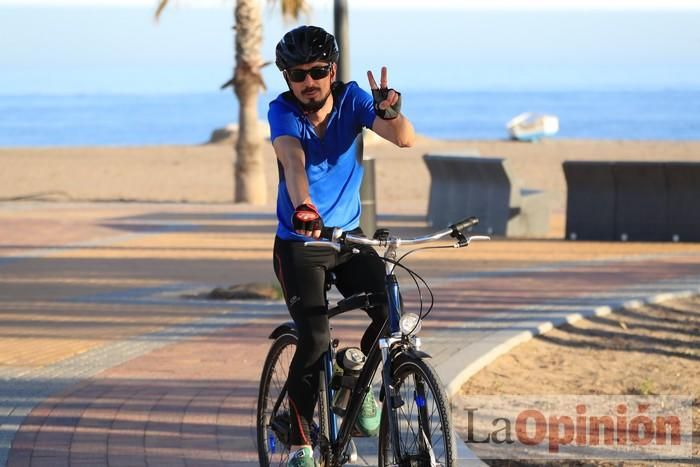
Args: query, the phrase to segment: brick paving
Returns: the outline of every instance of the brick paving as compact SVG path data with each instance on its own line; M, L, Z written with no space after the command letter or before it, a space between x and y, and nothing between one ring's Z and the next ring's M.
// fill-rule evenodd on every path
M13 203L0 208L0 463L15 466L257 465L254 436L254 412L258 377L268 345L267 335L287 314L279 303L218 303L182 299L181 294L233 283L273 280L269 259L274 221L271 208L263 210L234 206ZM493 241L471 260L463 253L451 260L442 253L416 263L425 266L436 296L436 306L423 331L425 349L433 355L433 362L452 394L470 374L527 337L574 316L661 294L694 291L700 286L700 247L696 245L624 244L618 250L605 246L546 242L552 254L542 255L542 242ZM348 314L335 327L343 342L358 339L365 322L360 315ZM406 305L416 308L419 299L414 292L406 292ZM371 463L371 447L363 447L363 459ZM498 251L498 261L490 261L484 251ZM527 248L537 252L524 258ZM481 244L470 247L479 253Z

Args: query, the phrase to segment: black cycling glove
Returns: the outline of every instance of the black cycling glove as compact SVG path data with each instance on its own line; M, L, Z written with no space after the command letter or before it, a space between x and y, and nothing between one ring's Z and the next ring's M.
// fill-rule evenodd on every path
M376 115L385 120L389 120L397 118L401 109L401 93L391 88L382 88L378 89L372 89L372 94L374 101L374 108ZM379 106L380 103L387 99L388 95L392 89L398 96L398 99L395 104L385 109L381 109Z
M295 231L308 231L312 232L316 230L321 230L324 225L320 215L316 207L310 203L305 203L296 207L295 211L292 217L292 223Z

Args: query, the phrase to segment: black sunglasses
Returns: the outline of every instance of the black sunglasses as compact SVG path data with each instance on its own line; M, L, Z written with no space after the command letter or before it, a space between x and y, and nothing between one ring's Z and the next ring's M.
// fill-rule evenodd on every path
M311 76L312 79L317 80L327 77L329 75L331 68L330 64L323 67L314 67L308 70L298 69L286 70L287 75L291 82L303 82L305 79L307 74Z

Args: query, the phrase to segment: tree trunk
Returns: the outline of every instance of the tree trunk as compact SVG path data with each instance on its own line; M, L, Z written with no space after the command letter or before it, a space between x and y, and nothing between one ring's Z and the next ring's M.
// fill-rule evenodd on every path
M234 202L238 203L265 204L267 191L261 147L263 142L258 123L257 103L259 94L264 87L260 70L263 64L261 56L262 39L262 24L260 8L258 0L237 0L234 11L235 23L235 65L233 87L239 103L238 139L236 145L236 160L234 166L234 179L235 185Z
M334 33L340 52L341 50L337 66L337 77L340 81L348 83L351 79L350 72L350 58L349 35L349 30L348 9L347 0L334 0Z

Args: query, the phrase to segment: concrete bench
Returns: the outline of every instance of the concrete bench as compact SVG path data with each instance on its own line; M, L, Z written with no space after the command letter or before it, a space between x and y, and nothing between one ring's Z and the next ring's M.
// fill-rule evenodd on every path
M567 188L566 238L573 239L610 241L614 240L645 241L700 241L700 162L628 162L606 161L566 161L563 165Z
M502 158L490 158L459 154L428 154L423 157L431 177L430 194L427 218L433 227L447 226L451 223L469 216L477 216L481 221L474 229L474 233L518 237L545 237L549 230L549 200L543 191L522 188L507 160Z

